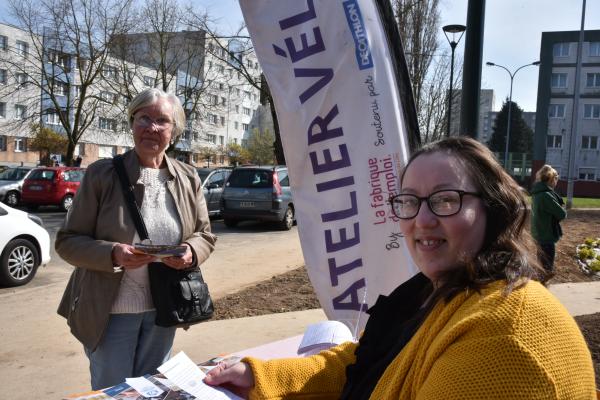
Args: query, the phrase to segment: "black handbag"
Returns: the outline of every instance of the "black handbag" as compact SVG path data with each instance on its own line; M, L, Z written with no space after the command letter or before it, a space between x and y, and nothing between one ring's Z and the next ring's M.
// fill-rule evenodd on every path
M214 312L214 306L207 285L204 281L199 266L184 270L176 270L160 262L153 262L148 264L151 294L156 311L155 324L162 327L181 326L189 326L210 319ZM127 176L121 154L113 157L113 164L120 180L127 205L135 224L140 240L148 239L148 233L134 195L133 189Z

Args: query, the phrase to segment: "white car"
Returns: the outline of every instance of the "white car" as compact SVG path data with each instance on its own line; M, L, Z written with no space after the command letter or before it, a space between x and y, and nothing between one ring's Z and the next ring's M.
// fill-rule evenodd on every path
M39 266L47 264L50 260L50 238L48 232L43 227L42 220L36 216L10 207L0 203L0 286L18 286L26 284L33 279Z

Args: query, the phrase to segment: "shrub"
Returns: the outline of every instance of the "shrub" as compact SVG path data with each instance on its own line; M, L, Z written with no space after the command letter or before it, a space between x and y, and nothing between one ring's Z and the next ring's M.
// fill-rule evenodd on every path
M594 246L595 242L594 239L590 238L585 238L584 240L584 244L590 247Z
M600 272L600 259L599 259L592 261L589 265L590 269L595 272Z
M595 257L595 253L592 249L585 247L581 247L577 252L577 257L581 260L591 259Z

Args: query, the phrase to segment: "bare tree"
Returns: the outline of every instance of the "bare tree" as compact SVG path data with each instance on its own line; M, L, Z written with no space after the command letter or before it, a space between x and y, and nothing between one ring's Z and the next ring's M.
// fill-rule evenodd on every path
M11 64L11 68L26 75L28 84L38 88L41 93L41 104L38 111L32 110L27 116L27 122L43 121L43 116L52 116L60 125L59 133L64 134L68 140L66 158L67 165L71 162L76 145L87 130L98 122L96 113L101 103L106 101L95 87L99 82L116 78L108 62L110 47L115 36L127 32L132 0L9 0L9 10L19 28L25 31L32 46L28 63L16 62Z
M441 138L446 130L446 121L448 109L448 92L449 84L448 79L450 67L450 57L448 52L440 52L439 35L440 29L439 0L393 0L392 4L398 25L413 89L413 93L418 116L422 142L426 143ZM457 87L462 78L461 69L455 73L454 87ZM455 65L461 65L458 61Z

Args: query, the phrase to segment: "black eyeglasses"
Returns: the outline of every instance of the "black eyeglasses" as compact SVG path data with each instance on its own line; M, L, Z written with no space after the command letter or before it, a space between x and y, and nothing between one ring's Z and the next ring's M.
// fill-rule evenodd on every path
M456 214L462 209L462 200L464 195L470 195L480 197L480 194L461 190L439 190L426 197L421 197L411 194L401 194L391 197L389 201L392 207L392 211L395 216L401 219L412 219L418 214L422 202L426 201L431 212L437 216L442 217L451 216Z

